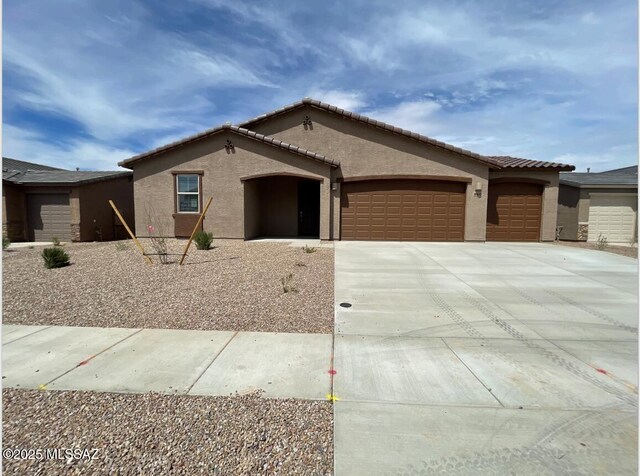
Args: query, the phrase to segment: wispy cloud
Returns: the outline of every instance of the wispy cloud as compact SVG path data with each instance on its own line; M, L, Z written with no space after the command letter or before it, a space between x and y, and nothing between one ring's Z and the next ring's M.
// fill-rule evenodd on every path
M140 151L227 121L239 121L309 96L482 153L518 155L547 160L563 157L579 166L619 166L637 161L637 4L628 0L569 2L506 2L499 0L481 4L466 0L436 3L410 0L401 6L381 0L355 0L340 6L307 2L196 0L170 4L119 0L71 0L53 3L24 0L5 5L4 58L4 120L11 125L4 142L5 148L59 161L62 151L80 158L83 144L105 155L100 164L110 163L123 151Z
M83 170L118 170L117 162L135 154L131 149L112 147L107 144L102 144L93 140L79 139L55 142L31 129L26 129L8 124L3 124L3 156L35 162L72 170L79 168Z
M307 96L338 107L347 110L355 112L360 110L362 107L366 105L366 100L363 93L358 91L326 90L315 88L309 91L306 95Z

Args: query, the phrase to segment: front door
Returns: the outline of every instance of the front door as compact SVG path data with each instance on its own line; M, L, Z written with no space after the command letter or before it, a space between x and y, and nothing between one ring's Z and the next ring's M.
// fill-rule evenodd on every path
M318 181L302 180L298 184L298 236L313 237L319 237L320 195L320 185Z

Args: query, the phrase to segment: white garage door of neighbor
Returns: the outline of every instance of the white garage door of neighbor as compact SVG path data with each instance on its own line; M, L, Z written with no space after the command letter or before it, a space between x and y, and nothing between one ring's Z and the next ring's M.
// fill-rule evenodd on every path
M635 233L637 209L637 196L629 194L592 194L590 200L588 241L595 243L600 235L606 238L609 243L620 243L627 244L636 238Z

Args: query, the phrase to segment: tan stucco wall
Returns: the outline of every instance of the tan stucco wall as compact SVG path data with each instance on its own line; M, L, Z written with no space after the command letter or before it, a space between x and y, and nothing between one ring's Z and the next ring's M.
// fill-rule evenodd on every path
M27 241L26 226L27 221L26 208L26 199L24 193L19 187L3 184L2 189L2 196L3 204L2 213L3 235L7 236L10 241Z
M81 241L92 241L97 240L106 241L115 239L114 232L114 215L108 200L112 199L130 227L134 227L133 182L132 177L123 177L89 184L79 187L80 223L80 229ZM100 229L100 234L96 233L96 228Z
M174 229L173 214L175 210L174 197L174 177L171 171L204 171L202 179L202 191L204 202L212 197L212 204L203 223L204 230L212 232L216 238L245 238L245 185L241 179L261 174L300 174L323 180L320 186L320 238L329 239L330 177L330 166L231 132L222 132L211 137L142 161L134 165L134 191L137 229L141 235L145 235L147 226L145 210L152 208L156 216L154 226L164 228L168 236L172 236ZM234 144L235 153L227 153L224 147L227 139ZM250 190L249 199L256 202L255 192ZM254 221L249 211L249 218Z
M557 225L562 227L559 237L562 240L578 240L579 205L581 193L579 188L569 186L560 184L559 189L558 212Z
M466 196L465 227L465 241L484 241L486 228L488 167L470 158L351 120L308 106L273 118L251 127L256 131L324 155L341 163L341 168L333 172L332 182L342 178L351 178L376 175L427 175L437 177L458 177L471 179ZM340 194L334 190L332 194L333 227L332 235L335 240L339 238ZM484 194L479 198L474 196L475 184L480 184ZM312 126L305 129L303 122L306 115L312 120Z

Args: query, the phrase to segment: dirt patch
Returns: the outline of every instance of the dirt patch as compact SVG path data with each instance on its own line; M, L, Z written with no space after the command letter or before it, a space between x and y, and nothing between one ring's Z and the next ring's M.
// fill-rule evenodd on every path
M65 246L71 257L71 266L49 270L44 267L40 248L11 250L3 252L3 321L10 324L59 325L100 327L157 328L319 333L333 332L334 257L333 248L318 248L312 253L281 243L253 243L234 240L215 240L213 250L201 251L192 247L183 267L178 265L179 256L171 256L173 264L148 266L131 241L69 244ZM168 241L170 253L180 253L186 242L173 239ZM283 291L283 277L289 292Z
M563 241L556 241L555 244L565 246L588 249L607 252L638 259L638 251L637 247L625 246L607 245L603 250L599 250L596 243L581 242Z
M173 396L153 394L135 395L83 392L45 392L5 389L3 393L3 449L88 449L95 459L16 460L3 458L3 474L208 474L220 475L239 474L287 474L316 475L333 474L333 458L332 405L328 402L264 399L255 394L237 397L211 397Z

